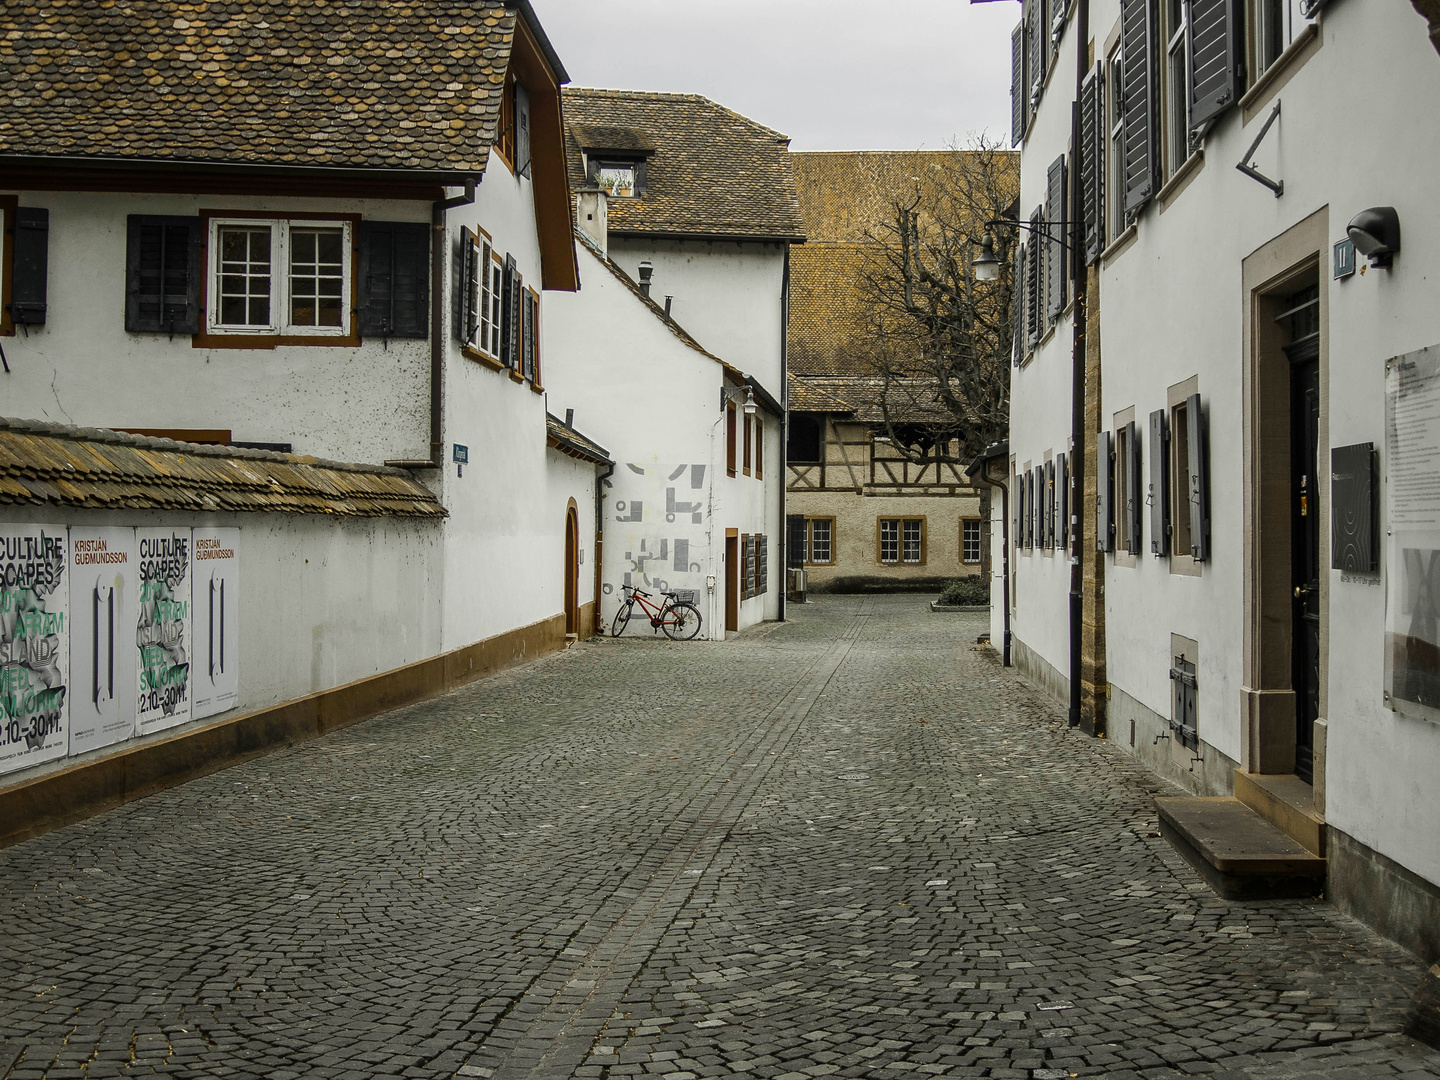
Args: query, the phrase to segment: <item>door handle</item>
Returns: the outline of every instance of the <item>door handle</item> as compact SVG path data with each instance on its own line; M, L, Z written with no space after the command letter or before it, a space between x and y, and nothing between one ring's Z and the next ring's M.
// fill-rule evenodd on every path
M1302 585L1294 587L1294 598L1305 598L1311 591L1311 587L1307 585Z

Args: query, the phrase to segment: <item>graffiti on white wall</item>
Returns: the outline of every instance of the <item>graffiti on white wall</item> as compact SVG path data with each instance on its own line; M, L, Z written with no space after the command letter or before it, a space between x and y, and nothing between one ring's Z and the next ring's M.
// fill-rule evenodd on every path
M606 482L612 525L607 528L605 565L602 569L602 592L606 600L606 618L610 617L619 602L621 588L627 585L653 592L675 589L703 590L708 558L706 464L665 464L650 462L630 463Z
M136 671L131 644L138 617L137 606L139 587L135 532L133 528L73 526L70 530L71 559L70 592L70 648L72 687L70 710L69 754L74 755L129 739L135 734L135 691Z
M64 526L0 525L0 773L65 756L67 751L68 637L67 537Z

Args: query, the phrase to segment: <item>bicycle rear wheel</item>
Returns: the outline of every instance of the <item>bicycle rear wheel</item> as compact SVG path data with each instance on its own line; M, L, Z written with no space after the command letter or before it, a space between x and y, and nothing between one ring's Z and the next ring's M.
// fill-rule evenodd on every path
M691 640L698 634L701 624L701 616L697 607L689 602L679 602L671 605L662 624L662 628L667 636L673 640Z
M621 636L629 620L634 601L631 600L621 605L613 622L611 630L612 636L617 637Z

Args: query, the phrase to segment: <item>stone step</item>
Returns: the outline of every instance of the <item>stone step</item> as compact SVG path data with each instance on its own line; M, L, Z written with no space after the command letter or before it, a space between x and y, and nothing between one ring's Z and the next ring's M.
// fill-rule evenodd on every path
M1219 895L1227 899L1252 899L1317 896L1323 892L1326 862L1234 797L1175 797L1156 799L1162 834Z
M1237 768L1234 772L1234 796L1317 856L1325 857L1325 821L1315 808L1313 787L1294 774L1251 774Z

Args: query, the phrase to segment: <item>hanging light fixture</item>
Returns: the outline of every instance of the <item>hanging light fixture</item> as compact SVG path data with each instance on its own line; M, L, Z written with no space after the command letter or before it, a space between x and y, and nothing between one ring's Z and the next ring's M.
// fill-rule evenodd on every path
M747 387L746 392L746 398L742 408L746 416L754 416L758 410L754 397L752 388Z
M972 264L977 281L988 282L998 280L1000 273L1000 262L994 253L992 237L988 234L983 239L980 253L975 259Z

